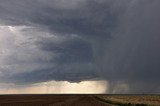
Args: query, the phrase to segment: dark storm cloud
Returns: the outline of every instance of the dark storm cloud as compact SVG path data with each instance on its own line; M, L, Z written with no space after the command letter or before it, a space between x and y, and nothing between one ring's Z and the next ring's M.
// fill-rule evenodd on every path
M52 31L54 32L62 34L68 34L75 33L80 35L91 36L110 36L110 32L111 30L114 26L116 22L116 17L111 13L110 9L110 5L105 2L101 3L98 2L94 0L90 1L91 0L81 0L84 2L81 2L70 0L64 4L63 5L63 0L58 1L52 0L54 1L50 1L42 2L41 0L37 0L33 1L31 0L23 1L18 0L16 1L1 1L0 5L2 9L1 10L1 18L6 21L3 23L7 24L20 25L22 24L29 25L37 24L44 28L50 29L51 33ZM68 7L64 6L71 3L72 2L76 2L71 5L68 5L71 7ZM58 4L62 6L57 7ZM78 7L73 7L76 5ZM48 4L50 3L51 5Z
M87 4L90 2L85 0L80 2L80 1L71 1L75 3L71 4L70 5L71 2L67 3L68 2L63 3L65 1L50 1L44 2L39 0L35 1L30 0L26 1L22 1L18 0L16 1L1 1L0 6L2 9L0 18L3 20L3 24L10 25L22 25L37 26L37 24L40 29L46 30L44 29L49 29L50 33L55 32L61 35L68 35L72 34L83 35L90 35L94 36L95 33L91 32L97 30L98 30L94 24L95 24L94 20L96 21L92 10L93 6L97 4L95 1L94 4ZM42 70L36 72L41 75L34 76L37 77L29 81L34 82L35 82L34 79L38 81L43 80L69 80L69 76L73 74L73 78L70 78L70 82L72 80L84 80L85 76L91 77L91 78L96 75L92 75L95 74L94 70L91 66L86 64L92 64L93 57L91 44L86 40L76 38L64 42L60 44L56 44L54 41L47 39L46 41L44 40L35 43L42 51L50 52L57 55L55 58L53 55L53 59L50 59L50 61L43 60L39 59L35 61L36 60L33 60L34 62L39 63L47 63L57 65L54 68L50 69L44 69L43 72L49 75L47 79L47 77L41 77ZM55 73L58 71L62 71L63 74L51 74L50 76L50 73ZM76 77L77 73L80 74L84 72L85 71L86 72L82 75L84 76L80 75L82 77ZM86 9L82 9L81 6L77 8L78 5L82 5ZM95 14L99 13L98 11L101 11L101 9L97 8L97 11ZM21 62L16 59L14 59L15 63ZM21 76L29 75L33 75L32 74L23 73L25 74ZM18 74L16 78L22 79L21 78L23 77L18 77L19 75ZM92 5L87 8L85 7L88 5ZM26 80L20 80L23 82L28 81ZM66 7L66 3L70 6ZM103 16L103 12L99 14ZM108 21L104 22L110 23L109 19ZM90 76L89 74L85 75L85 73L90 73ZM11 75L11 79L13 79L14 81L14 79ZM97 22L96 22L96 24L101 24ZM69 68L70 69L65 69L65 68ZM59 5L58 7L55 5ZM91 12L91 14L87 13ZM64 67L64 69L63 68L59 67ZM105 31L102 32L105 33ZM64 71L67 70L69 71Z
M40 82L49 81L54 79L56 81L62 81L77 82L93 79L97 77L97 75L93 73L93 70L85 70L81 71L79 68L79 70L77 69L78 72L75 73L72 66L70 70L65 69L57 68L57 66L54 70L54 68L50 69L36 70L35 70L31 72L29 72L17 74L8 78L7 80L6 78L6 81L12 79L12 82L20 84L24 84L25 81L25 84L35 83ZM8 81L9 82L11 81Z
M77 38L75 39L68 40L60 44L56 44L52 41L43 41L36 43L39 44L40 48L41 49L45 51L51 52L55 53L59 55L55 60L55 58L52 60L62 64L63 63L81 62L88 62L92 61L93 57L91 44L90 44L87 42L83 40Z
M160 2L157 0L129 0L90 0L45 0L47 1L39 0L16 0L12 1L6 0L0 0L0 23L4 25L23 25L35 27L40 30L48 32L57 36L65 36L65 41L58 43L49 38L34 42L34 43L42 52L52 53L49 61L43 60L44 63L53 64L53 67L40 70L33 70L28 72L20 73L8 77L8 79L12 79L15 83L18 82L23 83L27 82L31 83L36 82L52 80L59 80L78 81L95 78L105 79L111 82L113 86L111 88L116 86L114 84L118 85L117 80L128 85L130 90L127 92L140 92L144 90L150 92L158 91L159 90L160 78L159 79L160 71L160 48L159 44L160 38L160 32L158 28L160 27L160 15L158 11ZM155 86L158 90L152 90ZM72 37L72 35L76 35L76 37ZM132 86L140 86L136 88ZM150 89L146 87L150 85Z

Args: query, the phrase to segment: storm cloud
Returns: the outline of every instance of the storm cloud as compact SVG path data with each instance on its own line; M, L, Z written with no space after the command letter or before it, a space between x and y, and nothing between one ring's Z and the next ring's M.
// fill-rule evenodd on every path
M160 89L160 77L159 79L160 71L160 43L160 29L159 31L160 23L160 15L159 10L160 0L154 0L110 0L44 0L0 0L0 26L1 24L0 35L0 59L0 80L3 82L12 82L17 84L24 83L24 84L41 82L53 80L62 81L79 82L79 81L103 79L108 81L110 85L110 93L143 93L141 92L150 93L157 93ZM126 89L124 91L120 89Z

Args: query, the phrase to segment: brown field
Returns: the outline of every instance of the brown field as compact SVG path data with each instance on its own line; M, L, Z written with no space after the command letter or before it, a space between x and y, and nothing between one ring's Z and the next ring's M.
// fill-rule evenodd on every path
M138 106L160 106L160 95L100 95L98 96L102 101L114 104L128 105L135 106L133 105Z
M96 100L98 99L95 99L95 95L1 95L0 98L0 106L114 106L109 104Z
M86 95L65 95L44 95L38 94L40 95L0 95L0 106L149 106L151 105L156 106L160 106L160 96L156 95L88 95L90 94Z

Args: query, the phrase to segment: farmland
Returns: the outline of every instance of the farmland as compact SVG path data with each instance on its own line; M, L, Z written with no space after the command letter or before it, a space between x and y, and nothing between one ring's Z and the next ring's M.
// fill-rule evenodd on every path
M98 94L100 95L94 94L29 94L26 95L0 95L0 106L160 106L160 95L116 95Z
M0 98L0 106L114 106L107 103L103 102L102 102L96 99L95 96L96 95L75 95L77 94L73 95L47 95L43 94L45 95L1 95Z
M129 105L133 106L131 105L136 106L160 106L160 95L100 95L96 97L98 98L96 99L102 100L100 101L106 102L112 104L118 105L131 106Z

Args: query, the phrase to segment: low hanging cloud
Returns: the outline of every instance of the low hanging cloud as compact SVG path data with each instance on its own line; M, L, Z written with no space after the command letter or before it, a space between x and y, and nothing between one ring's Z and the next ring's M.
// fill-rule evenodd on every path
M159 22L160 15L158 11L160 2L157 0L129 0L131 1L125 0L70 0L16 0L12 1L6 0L0 0L0 22L1 26L0 31L0 46L0 65L1 63L0 78L2 82L12 82L17 84L22 83L34 83L48 81L52 80L76 82L87 80L103 79L109 81L110 85L110 93L117 93L122 92L120 89L125 89L123 93L141 93L142 91L148 93L154 93L160 90L159 84L160 84L159 72L160 68L159 64L160 62L160 48L159 44L160 38L159 34L160 20ZM119 90L115 89L119 88Z

